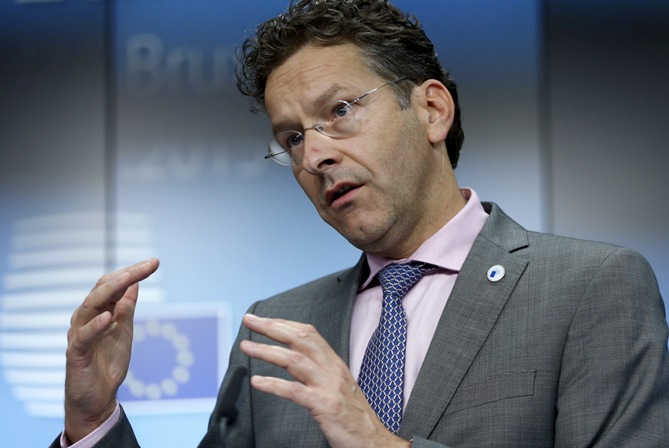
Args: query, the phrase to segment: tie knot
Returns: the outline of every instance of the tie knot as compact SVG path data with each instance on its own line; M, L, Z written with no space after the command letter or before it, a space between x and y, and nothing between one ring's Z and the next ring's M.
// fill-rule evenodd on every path
M377 276L381 284L384 296L390 295L394 298L401 298L418 282L425 272L432 266L425 263L408 263L404 264L392 264L387 266L380 271Z

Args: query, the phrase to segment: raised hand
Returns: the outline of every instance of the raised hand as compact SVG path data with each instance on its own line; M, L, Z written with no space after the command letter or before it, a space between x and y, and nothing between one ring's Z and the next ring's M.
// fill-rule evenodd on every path
M138 295L138 283L155 272L159 264L158 259L151 259L101 277L79 308L72 315L68 338L65 393L65 432L71 443L81 439L98 427L112 414L116 406L116 393L127 373L130 359L133 331L133 317Z
M328 344L311 325L278 319L263 318L247 314L243 319L244 325L252 331L261 334L287 346L266 345L246 340L242 342L240 348L247 355L286 369L296 381L289 381L273 377L253 376L250 382L255 389L287 399L308 409L321 428L331 447L336 448L350 448L359 446L400 447L409 447L411 443L394 435L386 429L370 407L347 366L336 354Z

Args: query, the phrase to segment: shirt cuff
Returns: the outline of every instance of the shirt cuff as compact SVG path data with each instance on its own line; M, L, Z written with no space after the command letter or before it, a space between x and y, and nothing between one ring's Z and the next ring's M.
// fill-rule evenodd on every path
M117 400L115 409L108 419L100 426L81 440L75 443L70 445L64 431L61 433L60 442L61 448L91 448L104 437L119 420L121 415L120 410L120 405Z

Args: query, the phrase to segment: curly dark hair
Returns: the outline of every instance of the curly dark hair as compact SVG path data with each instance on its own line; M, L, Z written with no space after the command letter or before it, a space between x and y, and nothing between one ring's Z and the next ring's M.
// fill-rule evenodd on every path
M433 44L426 35L416 17L405 14L386 0L302 0L296 3L291 1L288 11L259 25L254 36L245 39L238 53L240 62L237 71L237 88L252 99L251 111L256 112L265 112L265 88L268 77L272 71L305 45L327 46L351 43L361 50L370 69L382 78L391 81L403 77L412 82L400 82L393 86L402 108L409 108L412 88L429 79L436 79L444 84L453 98L455 107L454 120L445 141L452 168L456 167L464 137L461 121L456 84L439 62Z

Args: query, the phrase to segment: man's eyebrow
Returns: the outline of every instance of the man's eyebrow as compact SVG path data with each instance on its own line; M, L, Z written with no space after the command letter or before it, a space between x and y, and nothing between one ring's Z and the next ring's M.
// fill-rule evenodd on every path
M309 108L314 109L308 112L315 114L318 109L325 103L333 98L338 93L346 88L344 85L337 83L332 85L318 96L315 101L310 104ZM291 130L298 130L294 122L290 120L283 120L272 124L271 130L273 135L274 135L280 132Z
M288 120L284 120L279 122L273 123L271 123L271 131L273 135L275 135L279 133L284 131L297 130L297 127L300 127L294 125L294 122Z
M342 84L337 83L331 86L318 96L315 102L316 108L319 108L322 104L331 99L339 92L345 88Z

